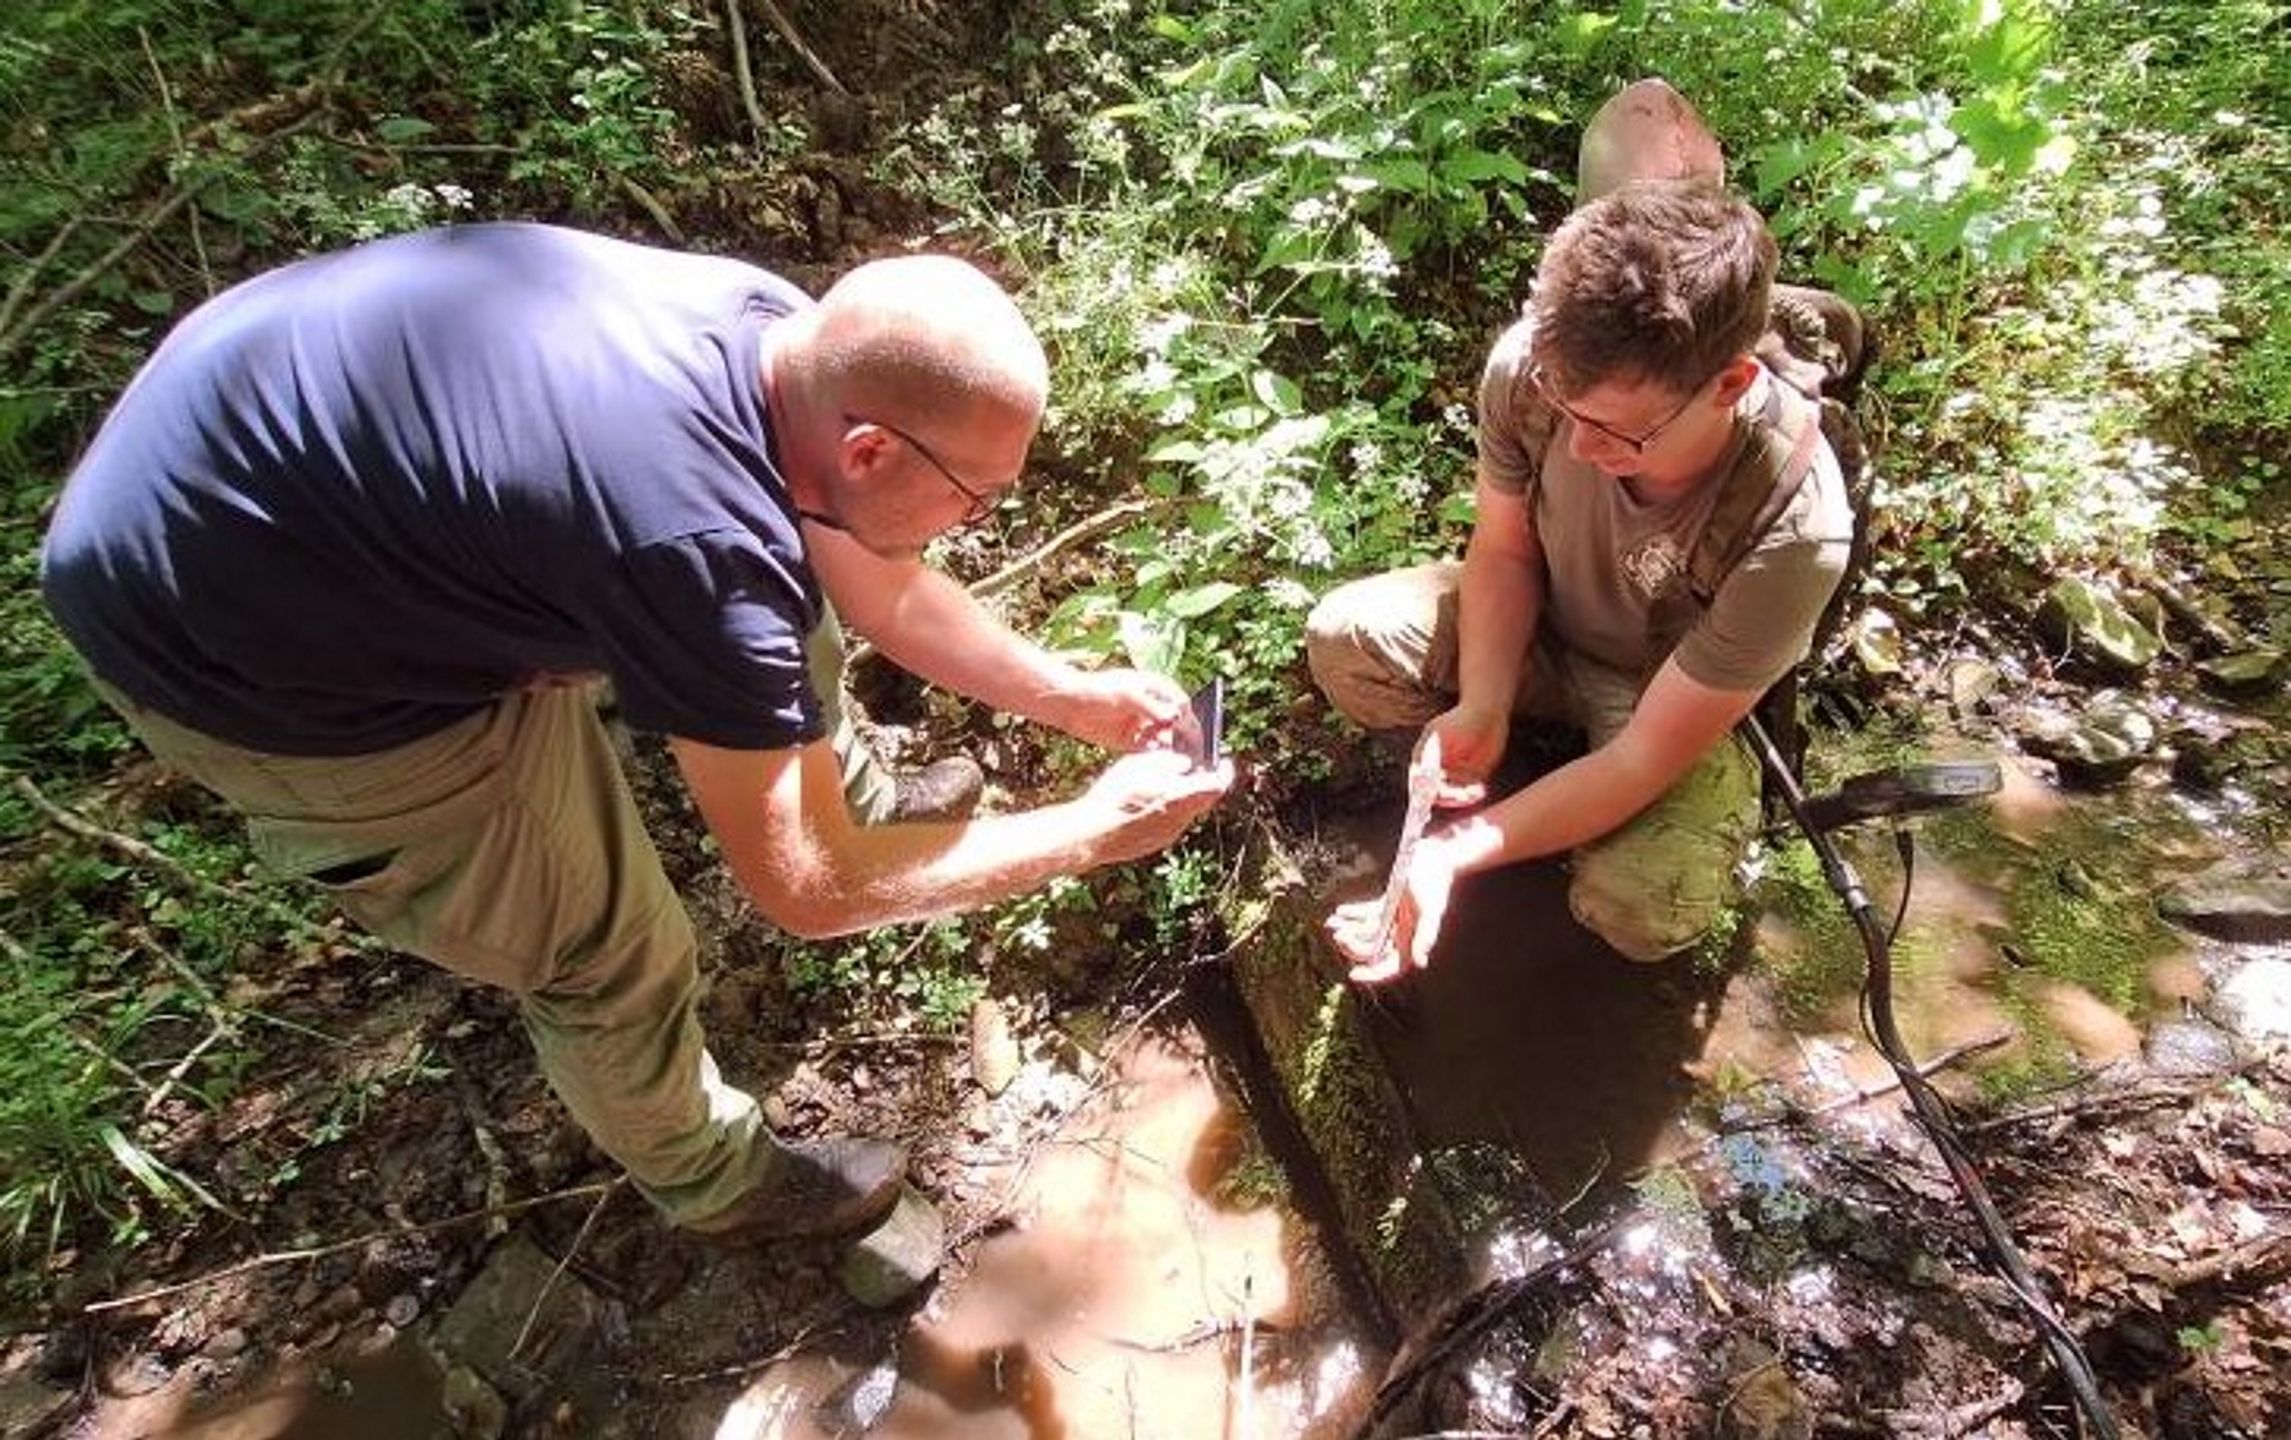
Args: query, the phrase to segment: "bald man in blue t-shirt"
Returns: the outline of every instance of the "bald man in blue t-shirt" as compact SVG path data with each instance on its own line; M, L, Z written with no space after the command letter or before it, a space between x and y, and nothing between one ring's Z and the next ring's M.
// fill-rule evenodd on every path
M829 1234L864 1227L894 1201L906 1158L894 1144L851 1138L782 1143L707 1056L695 1017L695 938L630 799L583 676L608 675L627 720L663 734L730 867L767 919L811 937L961 911L1165 846L1226 790L1229 768L1192 768L1169 748L1188 712L1171 681L1133 671L1080 671L1016 636L918 556L932 537L983 515L1019 478L1046 399L1043 352L1006 294L960 261L918 256L861 266L817 302L755 267L529 224L433 230L304 261L244 283L185 318L124 395L64 489L42 559L45 596L103 691L153 749L235 805L268 863L327 886L363 926L399 947L517 994L548 1080L587 1130L676 1224L718 1235ZM859 758L838 704L837 615L896 663L933 682L1126 754L1076 799L1013 816L895 824L882 786L850 800L838 747Z

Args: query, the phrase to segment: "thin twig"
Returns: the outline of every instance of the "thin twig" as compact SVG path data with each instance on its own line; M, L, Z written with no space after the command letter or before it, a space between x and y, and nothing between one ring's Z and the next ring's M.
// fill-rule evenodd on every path
M848 91L804 40L800 34L772 0L758 0L759 5L776 30L798 54L821 82L837 94L848 95Z
M740 1363L699 1372L668 1372L657 1377L660 1384L714 1383L729 1380L742 1380L791 1358L814 1341L847 1329L850 1322L846 1317L837 1316L831 1320L816 1321L803 1327L789 1340L772 1352Z
M2291 1265L2291 1233L2277 1232L2263 1235L2208 1257L2176 1268L2166 1280L2167 1287L2176 1292L2219 1283L2243 1276L2253 1276L2261 1280L2269 1278L2278 1270Z
M1159 497L1121 502L1071 525L1028 553L1014 560L969 587L972 596L982 599L990 597L1065 550L1115 529L1131 520L1157 512L1173 504L1171 500Z
M628 175L616 172L614 178L625 194L643 209L666 236L680 246L688 243L686 236L664 205L647 189Z
M27 775L9 774L10 788L54 827L76 837L113 850L132 861L157 869L193 890L260 908L271 918L302 937L331 944L339 942L341 936L302 917L278 901L199 874L144 841L107 828L48 797Z
M319 1246L266 1253L201 1276L119 1298L94 1302L82 1307L82 1314L93 1314L121 1309L195 1290L260 1269L288 1263L312 1260L377 1243L427 1234L501 1214L513 1214L565 1199L592 1197L609 1191L622 1181L618 1180L575 1186L499 1206L487 1206L432 1221L380 1230Z
M154 77L176 161L180 164L186 156L182 129L175 105L172 89L144 27L138 24L136 32L144 55ZM194 207L189 211L188 224L194 255L197 260L205 293L211 297L216 291L216 283L206 248L198 209Z
M746 38L745 20L738 0L726 0L729 33L736 75L741 93L759 148L766 144L769 129L756 90Z
M173 1065L158 1087L151 1090L141 1110L145 1117L152 1115L204 1054L223 1039L236 1037L237 1025L227 1016L216 1018L208 1034Z
M89 217L87 212L83 209L73 211L37 255L31 259L17 275L4 300L0 300L0 336L12 331L15 316L25 296L30 290L36 278Z
M622 1175L607 1185L591 1207L574 1239L536 1295L515 1341L505 1358L512 1361L521 1353L542 1310L557 1283L580 1249L596 1220L616 1189L622 1184L626 1177Z
M0 333L0 356L9 353L58 309L72 301L153 234L216 178L218 171L184 181L178 188L148 208L114 245L27 310L12 328ZM315 113L259 140L265 143L284 138L304 128L316 118Z
M986 600L1067 549L1100 536L1129 521L1156 512L1174 503L1168 499L1155 498L1120 502L1067 527L1042 544L966 588L972 599ZM863 640L847 648L845 669L855 669L878 653L872 643Z
M1943 1051L1916 1067L1914 1073L1920 1078L1926 1078L1968 1057L2004 1046L2014 1038L2010 1032L1997 1032ZM1904 1082L1897 1076L1885 1084L1867 1091L1855 1086L1855 1093L1826 1102L1808 1112L1809 1117L1821 1117L1864 1104L1900 1090Z

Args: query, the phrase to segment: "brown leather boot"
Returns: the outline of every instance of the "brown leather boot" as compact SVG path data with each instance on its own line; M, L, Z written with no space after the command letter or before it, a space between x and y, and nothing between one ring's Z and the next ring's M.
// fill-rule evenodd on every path
M888 1214L897 1200L909 1160L903 1147L887 1142L855 1137L829 1137L778 1146L760 1183L723 1212L686 1227L713 1242L737 1244L777 1239L820 1238L848 1235L868 1228Z
M983 769L967 756L956 755L938 760L918 771L902 773L895 777L895 796L890 818L892 822L959 821L968 818L976 808L984 788Z

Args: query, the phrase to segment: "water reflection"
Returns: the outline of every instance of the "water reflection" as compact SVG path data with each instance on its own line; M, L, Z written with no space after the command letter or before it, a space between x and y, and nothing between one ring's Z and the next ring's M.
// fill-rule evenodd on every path
M1210 1083L1198 1042L1142 1041L1116 1060L1114 1083L1013 1177L1015 1226L979 1244L965 1272L949 1275L931 1306L900 1336L894 1357L803 1354L766 1373L726 1416L717 1440L796 1440L865 1434L885 1440L1091 1440L1104 1436L1266 1439L1304 1435L1365 1382L1359 1356L1319 1328L1331 1309L1294 1263L1287 1218L1279 1208L1224 1203L1217 1192L1243 1153L1245 1135ZM852 1404L879 1363L895 1369L896 1383L872 1414Z

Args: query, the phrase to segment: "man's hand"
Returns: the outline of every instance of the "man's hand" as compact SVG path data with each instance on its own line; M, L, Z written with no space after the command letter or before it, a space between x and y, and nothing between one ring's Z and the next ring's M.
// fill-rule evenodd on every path
M1503 757L1510 735L1510 714L1503 708L1460 704L1434 717L1426 728L1438 738L1443 777L1434 802L1443 809L1478 804L1486 800L1488 780Z
M1377 896L1338 907L1327 922L1327 930L1340 953L1352 964L1347 977L1356 983L1379 984L1427 966L1443 924L1457 876L1453 861L1435 836L1426 836L1412 856L1391 938L1382 953L1374 953L1383 900Z
M1198 741L1186 692L1168 677L1136 669L1076 670L1061 688L1054 723L1069 734L1107 750L1123 753L1153 749L1188 748L1187 741Z
M1229 761L1210 767L1197 767L1187 756L1172 750L1154 750L1118 758L1090 787L1082 801L1105 820L1096 852L1099 859L1112 862L1131 860L1164 849L1230 788L1234 771Z

